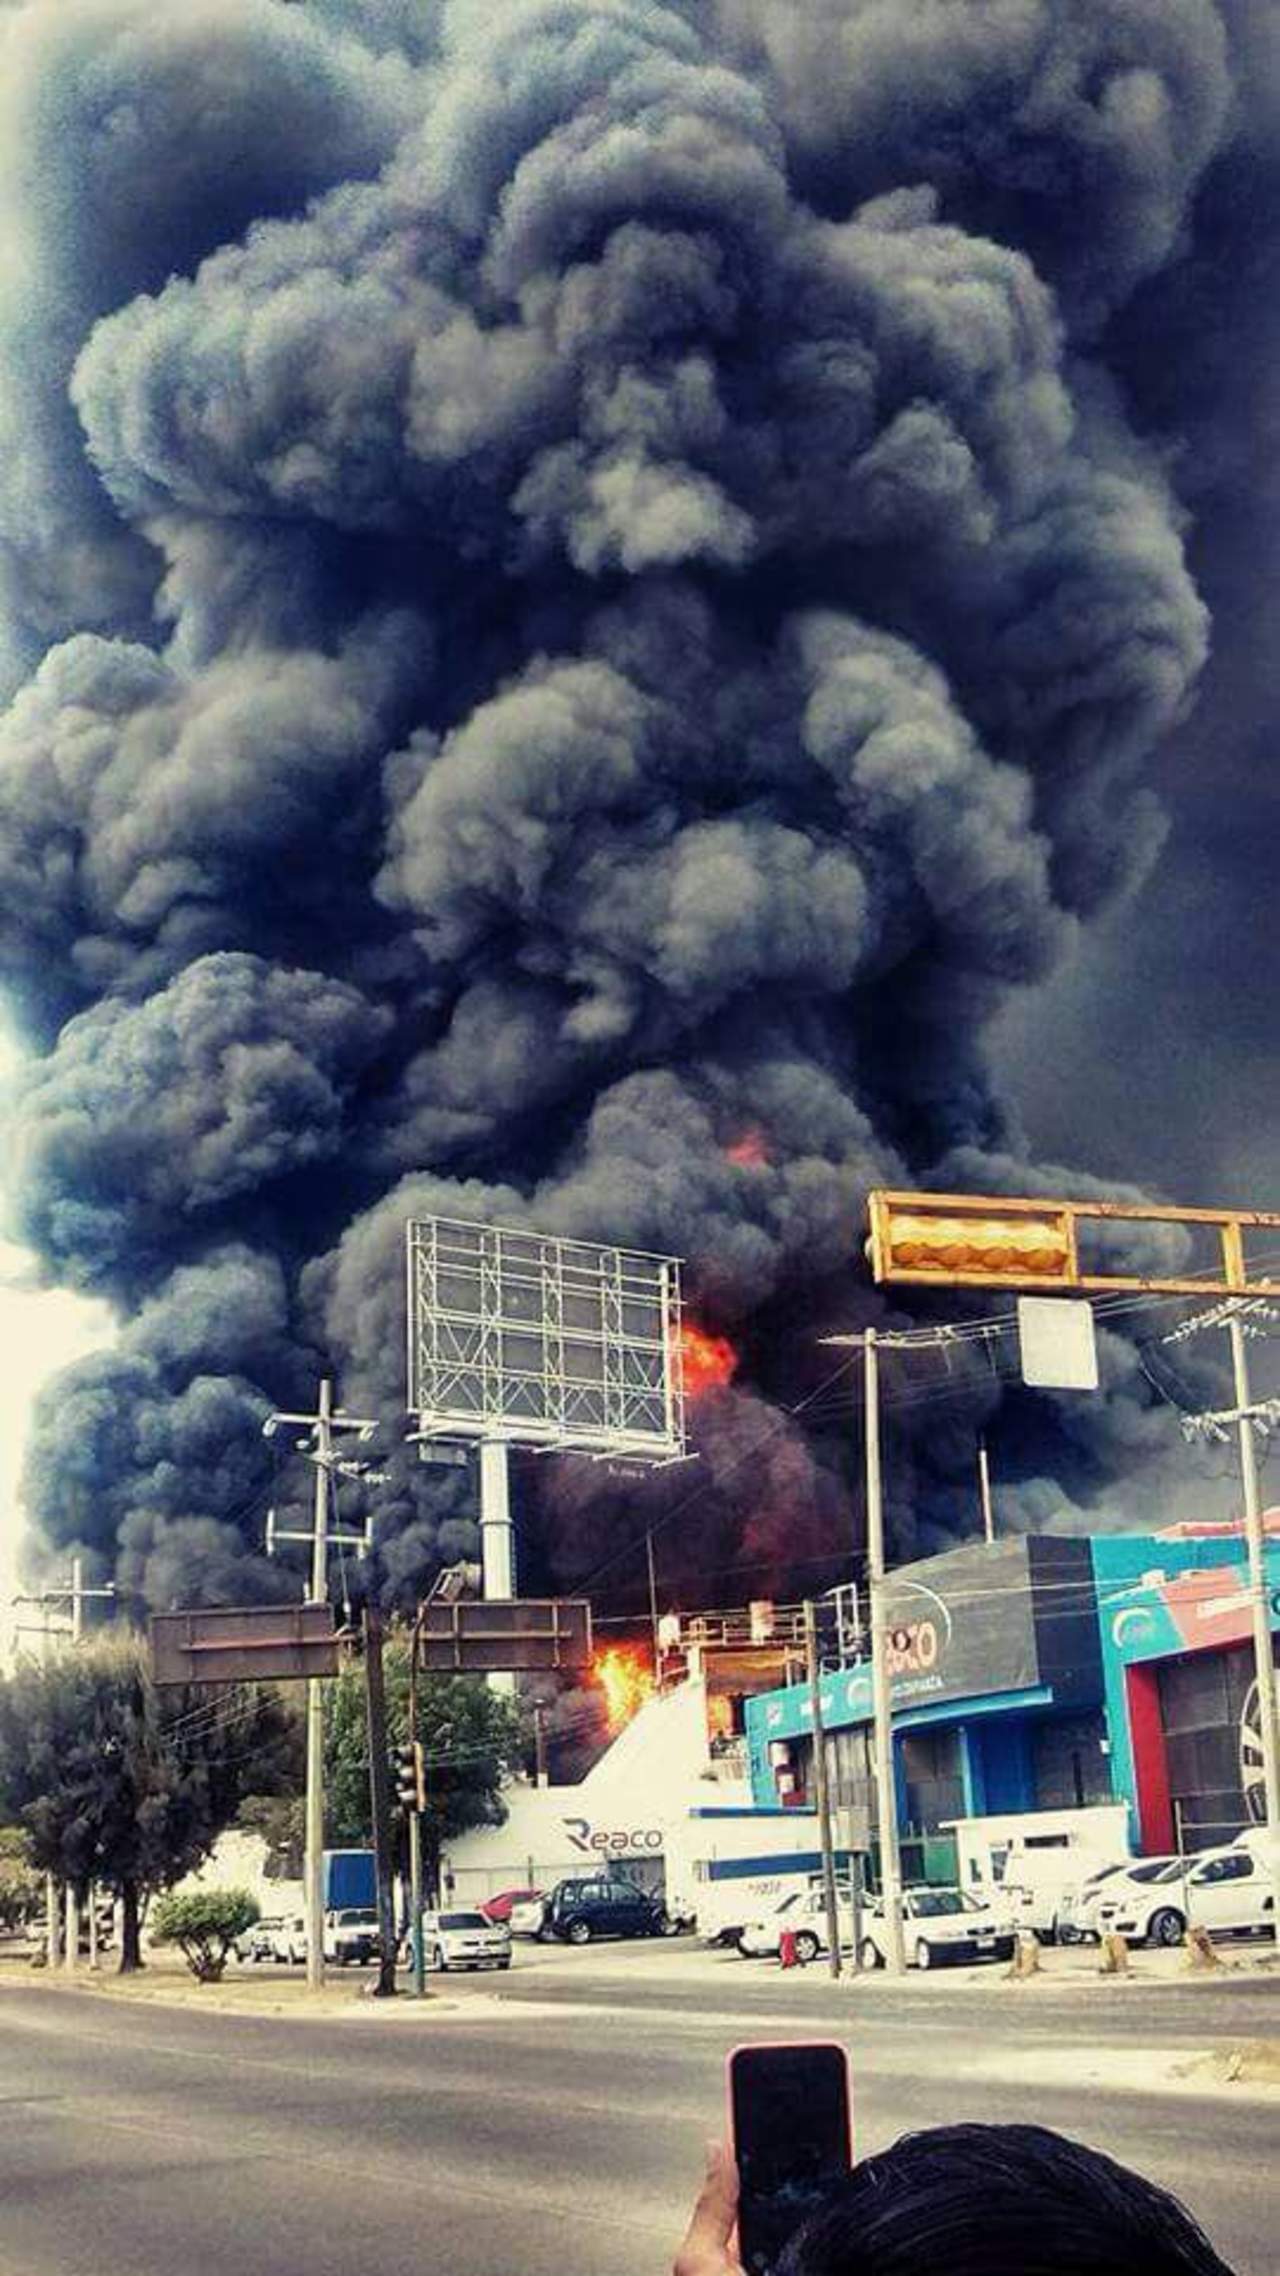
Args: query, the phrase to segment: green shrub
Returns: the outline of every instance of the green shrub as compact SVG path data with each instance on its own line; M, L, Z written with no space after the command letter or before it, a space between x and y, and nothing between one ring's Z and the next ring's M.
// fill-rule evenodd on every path
M157 1944L178 1944L194 1976L201 1982L219 1982L235 1940L247 1933L260 1917L259 1904L247 1891L236 1889L165 1895L157 1905L152 1926L153 1941Z
M41 1909L44 1899L43 1877L36 1872L32 1863L28 1838L24 1830L18 1827L0 1826L0 1929L11 1930L25 1927Z

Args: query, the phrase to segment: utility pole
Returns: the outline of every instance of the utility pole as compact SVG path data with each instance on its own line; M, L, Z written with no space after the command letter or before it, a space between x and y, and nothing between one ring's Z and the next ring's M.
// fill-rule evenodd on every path
M328 1553L331 1540L344 1543L349 1539L362 1555L368 1548L368 1534L348 1537L330 1533L330 1497L336 1497L336 1472L380 1482L383 1474L336 1456L334 1434L355 1431L364 1442L377 1430L377 1419L348 1416L333 1409L331 1380L325 1377L320 1384L315 1414L275 1412L263 1424L263 1433L270 1438L281 1424L304 1426L310 1435L295 1444L314 1466L313 1524L310 1534L274 1528L274 1511L268 1519L268 1554L279 1541L307 1541L312 1549L309 1602L324 1604L328 1599ZM323 1753L323 1681L313 1676L307 1681L304 1900L307 1941L307 1981L309 1990L319 1990L324 1983L323 1920L324 1778Z
M323 1773L323 1692L320 1680L312 1677L307 1684L304 1888L307 1944L307 1979L310 1990L321 1989L324 1979L323 1927L324 1778ZM315 1445L311 1601L324 1604L328 1597L327 1544L330 1467L332 1459L332 1386L328 1377L321 1382L315 1424Z
M980 1499L983 1521L984 1540L989 1544L995 1541L995 1532L988 1455L985 1437L979 1436L977 1452Z
M383 1659L383 1635L381 1615L376 1608L366 1605L363 1614L367 1723L370 1766L371 1811L376 1878L379 1937L379 1972L374 1995L378 1997L395 1997L396 1945L392 1880L391 1825L387 1723Z
M402 1790L401 1799L406 1803L409 1846L410 1884L410 1929L413 1996L421 2001L426 1996L422 1909L423 1902L421 1817L424 1798L423 1787L422 1752L418 1736L418 1675L421 1646L422 1610L420 1606L412 1628L408 1703L407 1780L411 1793Z
M534 1737L535 1741L535 1781L538 1788L546 1788L549 1783L546 1738L546 1724L547 1702L540 1698L533 1702Z
M807 1599L803 1606L806 1667L810 1698L814 1753L815 1793L822 1864L823 1892L829 1951L829 1972L834 1979L841 1975L839 1919L835 1877L833 1839L824 1727L821 1706L815 1605Z
M656 1575L652 1528L646 1534L647 1573L654 1662L654 1675L655 1687L661 1683L661 1647Z
M870 1616L874 1733L881 1889L886 1937L886 1960L889 1971L900 1975L905 1968L890 1681L887 1650L883 1500L880 1435L878 1347L875 1327L866 1328L863 1338L864 1364L868 1590Z
M1163 1340L1167 1343L1209 1327L1227 1326L1233 1367L1233 1409L1184 1419L1187 1436L1204 1435L1225 1439L1232 1424L1237 1430L1243 1490L1244 1533L1247 1551L1256 1684L1258 1696L1265 1825L1264 1863L1272 1876L1275 1936L1280 1950L1280 1736L1266 1566L1266 1547L1254 1427L1267 1427L1273 1408L1280 1421L1280 1401L1252 1401L1245 1341L1245 1314L1260 1310L1268 1319L1275 1316L1264 1304L1228 1302L1190 1320Z
M69 1581L65 1586L53 1586L37 1593L14 1596L13 1604L37 1606L41 1614L41 1664L47 1666L54 1637L60 1633L76 1648L84 1637L84 1607L87 1601L115 1599L115 1585L108 1583L92 1588L84 1583L84 1558L78 1554L72 1557ZM46 1926L46 1963L50 1969L56 1967L61 1952L66 1972L73 1973L78 1965L80 1928L79 1890L69 1881L61 1893L54 1873L45 1876ZM97 1931L94 1884L90 1881L88 1891L90 1947L90 1967L97 1967ZM65 1939L60 1939L59 1916L65 1899ZM60 1625L55 1626L53 1616L56 1611L61 1617Z

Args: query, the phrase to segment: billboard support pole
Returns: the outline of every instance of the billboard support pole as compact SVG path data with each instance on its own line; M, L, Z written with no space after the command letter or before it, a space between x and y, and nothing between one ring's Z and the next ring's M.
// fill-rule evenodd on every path
M480 1449L480 1510L483 1599L509 1600L515 1595L515 1538L510 1506L509 1448L503 1440L483 1440ZM512 1697L516 1688L513 1675L499 1671L489 1676L489 1688L498 1695Z
M514 1534L510 1508L509 1456L506 1443L500 1440L484 1440L480 1448L480 1514L483 1582L483 1595L486 1600L507 1600L515 1595L515 1567Z
M886 1962L891 1973L902 1974L905 1964L890 1685L887 1651L883 1505L880 1436L878 1347L875 1328L868 1326L863 1335L864 1360L867 1551L880 1873L886 1936Z

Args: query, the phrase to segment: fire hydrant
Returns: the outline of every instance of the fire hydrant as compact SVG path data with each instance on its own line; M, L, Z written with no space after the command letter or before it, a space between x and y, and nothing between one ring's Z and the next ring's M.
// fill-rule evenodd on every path
M792 1968L799 1964L796 1946L796 1932L791 1929L784 1929L780 1932L779 1945L779 1963L782 1968Z

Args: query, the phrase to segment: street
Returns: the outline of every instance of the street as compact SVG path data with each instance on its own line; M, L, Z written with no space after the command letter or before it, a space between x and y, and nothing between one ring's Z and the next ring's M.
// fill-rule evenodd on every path
M1178 2190L1241 2276L1268 2276L1275 2258L1271 2186L1277 2093L1171 2084L1168 2054L1276 2036L1280 1987L1273 1975L1239 1975L1206 1986L1075 1990L940 1984L833 1986L815 1969L800 1983L697 1954L629 1948L583 1955L560 1952L505 1979L450 1980L424 2013L405 2000L371 2011L348 1985L324 2017L206 2012L19 1981L0 1985L5 2115L0 2276L227 2276L251 2266L257 2276L408 2276L436 2270L455 2276L651 2276L666 2269L686 2214L705 2138L721 2127L723 2056L743 2036L840 2033L853 2054L859 2148L878 2149L904 2129L960 2117L1035 2120L1074 2132ZM1143 2049L1160 2084L1141 2083Z

